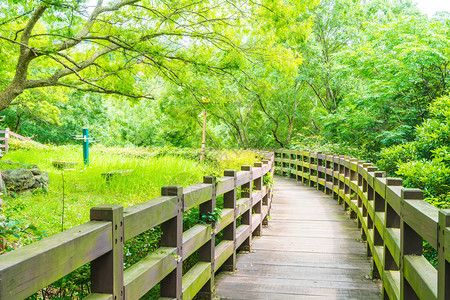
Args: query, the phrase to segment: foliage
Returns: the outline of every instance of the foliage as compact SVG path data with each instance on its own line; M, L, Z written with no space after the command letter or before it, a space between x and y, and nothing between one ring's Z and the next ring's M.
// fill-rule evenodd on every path
M215 224L221 219L222 211L220 208L216 208L211 212L206 213L208 214L200 214L200 218L199 216L200 222L207 224Z
M330 141L341 142L359 147L368 153L375 153L386 147L415 140L415 127L425 121L429 116L428 105L431 101L444 95L448 92L449 71L447 67L449 63L448 49L450 40L447 38L448 22L438 20L430 21L419 15L402 14L396 19L383 23L365 23L365 40L359 44L343 51L337 56L342 63L340 75L352 80L353 86L342 99L340 106L335 113L321 116L325 135Z
M421 188L425 193L426 200L436 206L443 208L450 208L450 154L449 150L450 138L450 97L444 96L433 101L429 106L430 118L416 128L417 135L416 140L409 143L385 149L380 154L381 158L378 162L380 168L388 170L391 174L395 172L403 178L405 186Z
M5 199L4 207L8 217L0 226L1 236L7 238L11 245L16 247L33 241L45 235L51 235L60 231L61 208L60 200L62 185L61 171L65 174L65 201L67 207L65 211L65 229L73 227L87 221L90 207L104 203L118 203L126 206L135 204L158 196L160 187L169 184L191 185L200 182L204 174L213 171L217 173L225 169L230 169L242 164L252 164L258 157L253 151L221 151L217 150L209 152L209 159L203 165L198 162L198 151L184 149L179 152L172 148L151 149L139 148L106 148L102 146L94 146L91 150L91 166L85 169L81 164L81 149L76 146L44 146L34 145L27 142L15 142L15 148L5 157L21 163L38 164L44 170L49 171L50 181L49 192L45 194L20 195L20 197ZM63 298L84 297L89 291L89 266L86 265L64 277L32 297L48 299L56 297ZM124 267L128 268L159 247L161 232L158 226L125 243L124 254ZM199 223L216 223L220 218L223 199L219 196L217 208L210 214L200 215L198 206L184 213L184 231ZM107 184L100 174L115 169L131 169L134 171L128 176L114 178ZM51 165L54 160L74 161L79 163L74 170L57 170ZM153 299L158 296L158 285L147 294L145 299ZM186 264L186 266L196 264L195 254ZM33 225L25 227L19 225L33 220Z

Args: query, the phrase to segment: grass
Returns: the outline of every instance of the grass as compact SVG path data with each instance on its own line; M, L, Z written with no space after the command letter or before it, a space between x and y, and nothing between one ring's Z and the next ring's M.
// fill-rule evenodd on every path
M37 238L55 234L62 231L63 202L64 198L64 229L72 228L89 220L89 211L91 207L102 204L120 204L126 207L149 200L160 195L161 187L165 185L181 185L185 187L202 182L202 177L208 175L220 177L224 169L240 169L241 165L253 164L258 159L253 151L208 151L206 163L199 163L199 151L194 149L179 149L163 148L157 149L135 148L106 148L102 146L93 146L90 152L90 167L83 167L81 146L38 146L17 141L12 143L13 150L3 159L25 164L37 164L41 170L49 172L50 182L48 192L37 192L4 198L2 210L7 220L17 220L21 222L19 235L8 234L9 250L24 244L32 242ZM67 299L82 298L88 294L90 289L89 266L85 265L43 289L28 299ZM126 242L124 246L124 268L129 267L159 247L161 232L157 226ZM184 230L198 223L200 218L198 206L184 213ZM78 163L73 170L60 170L53 167L52 161L69 161ZM108 183L101 174L115 170L132 170L131 174L124 176L114 176ZM159 299L159 283L147 293L142 299ZM184 272L194 265L199 258L192 254L184 263ZM224 197L217 197L217 207L222 207ZM23 230L29 226L38 228L33 232Z
M62 231L63 187L63 176L64 180L64 229L72 228L89 220L89 209L100 204L120 204L126 207L149 200L160 195L161 187L165 185L181 185L185 187L201 182L204 175L218 175L223 174L223 170L237 167L242 164L252 164L257 159L252 151L245 151L238 153L231 151L216 151L206 164L202 164L197 160L190 158L195 156L196 150L192 150L188 155L177 155L173 148L169 154L167 150L155 149L148 149L106 148L102 146L95 146L90 149L90 166L86 168L82 162L82 151L80 146L60 146L34 147L16 142L15 149L2 159L15 162L38 165L41 170L49 172L50 182L48 193L21 194L17 196L4 199L3 210L6 216L13 220L19 220L25 225L33 225L48 236ZM74 169L62 171L53 166L52 161L67 161L78 162ZM133 170L129 175L121 176L115 176L108 183L101 174L115 170Z

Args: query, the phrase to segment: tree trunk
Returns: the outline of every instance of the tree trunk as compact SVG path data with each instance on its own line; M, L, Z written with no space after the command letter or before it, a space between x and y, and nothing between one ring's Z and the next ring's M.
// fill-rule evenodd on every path
M0 111L8 107L14 99L23 93L24 89L23 85L18 82L13 81L7 88L2 91L0 91Z

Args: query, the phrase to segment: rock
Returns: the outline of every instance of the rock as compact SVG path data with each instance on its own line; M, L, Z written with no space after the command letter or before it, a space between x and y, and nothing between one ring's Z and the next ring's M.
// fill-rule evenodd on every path
M7 189L14 191L21 191L26 190L31 188L35 185L36 181L32 172L27 169L21 168L19 169L12 169L3 171L2 175Z
M6 193L8 189L10 191L23 193L27 191L31 191L37 189L42 189L46 192L48 190L49 176L47 172L42 172L37 165L19 164L17 165L21 166L17 169L10 169L3 171L1 176L4 181L2 193ZM15 165L17 164L10 161L6 161L2 163L7 163L11 165Z
M0 176L0 185L1 183L0 192L4 195L8 194L7 193L7 191L5 183L2 176Z
M34 176L36 183L33 187L34 188L40 188L47 189L49 182L49 176L47 172L44 172L38 176Z
M73 168L79 163L77 162L59 161L54 161L53 164L54 167L58 169L64 169Z
M29 170L33 173L33 175L37 176L35 175L41 175L41 173L40 169L36 166L30 166L33 168Z

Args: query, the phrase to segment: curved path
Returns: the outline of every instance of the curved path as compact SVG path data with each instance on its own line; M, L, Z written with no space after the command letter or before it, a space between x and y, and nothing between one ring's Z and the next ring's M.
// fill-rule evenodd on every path
M264 228L262 238L254 238L251 253L237 255L237 271L233 273L221 273L216 279L216 292L219 299L256 299L279 300L302 299L381 299L381 283L370 280L371 264L366 255L366 245L360 241L360 232L357 227L335 200L319 191L292 180L276 176L269 228Z

